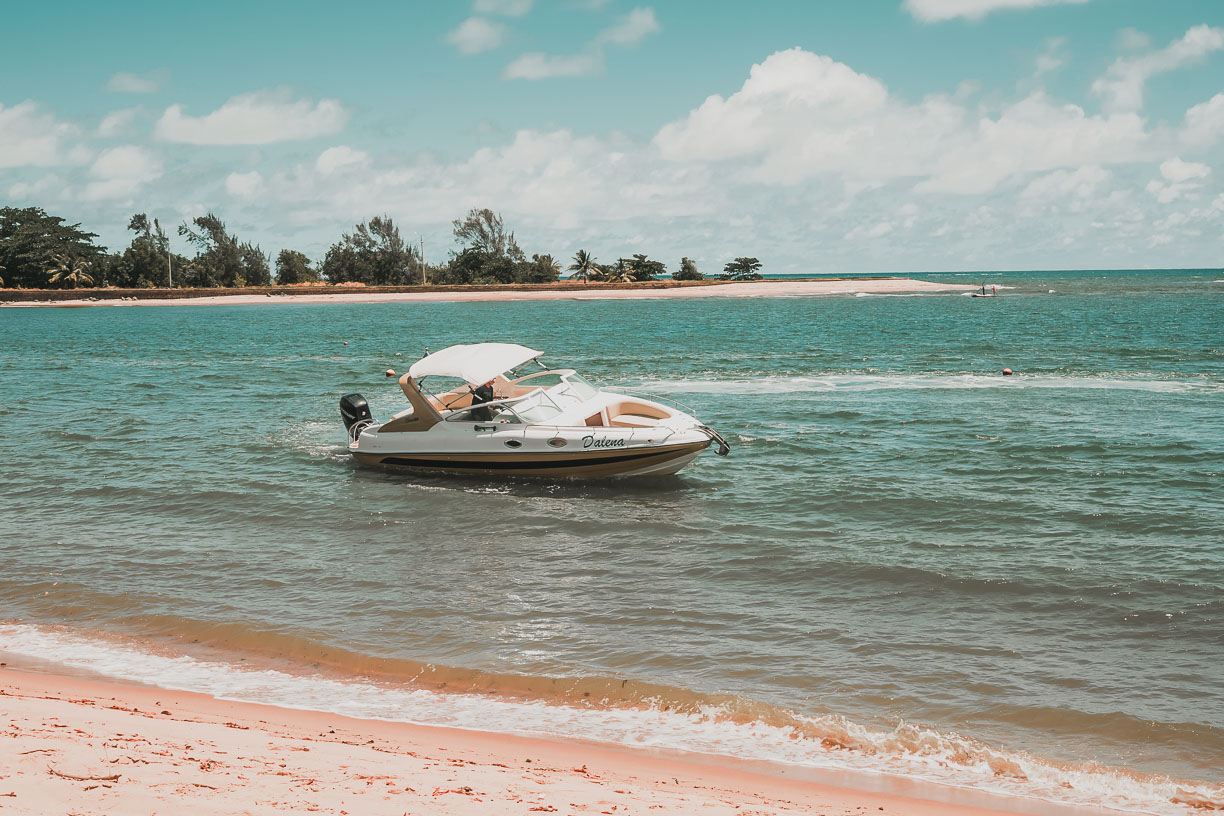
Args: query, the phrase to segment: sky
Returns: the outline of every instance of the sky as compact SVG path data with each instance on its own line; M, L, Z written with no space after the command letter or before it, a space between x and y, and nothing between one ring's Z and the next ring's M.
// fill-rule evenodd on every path
M525 250L567 260L582 247L605 263L641 251L675 268L683 255L711 274L734 256L757 256L769 273L836 274L980 270L1224 267L1224 1L1198 0L758 0L752 4L695 0L455 0L451 2L212 2L205 6L116 0L18 5L6 10L0 61L0 206L38 206L96 233L111 250L126 247L129 216L142 211L170 228L210 211L271 255L290 247L317 259L358 222L388 214L435 264L456 249L450 223L475 206L499 211Z

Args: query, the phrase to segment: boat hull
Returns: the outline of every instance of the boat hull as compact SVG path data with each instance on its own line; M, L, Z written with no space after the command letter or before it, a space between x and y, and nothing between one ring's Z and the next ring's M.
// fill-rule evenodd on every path
M711 440L679 444L636 448L566 452L448 453L422 452L368 453L353 451L354 459L365 465L422 472L508 476L533 476L553 478L602 478L616 476L668 475L678 472L711 444Z

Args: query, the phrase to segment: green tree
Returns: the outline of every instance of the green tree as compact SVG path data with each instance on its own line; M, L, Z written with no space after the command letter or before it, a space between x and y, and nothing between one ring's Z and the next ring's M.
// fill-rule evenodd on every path
M524 283L541 283L556 282L559 278L561 270L560 266L550 254L534 254L531 261L516 265L515 282Z
M673 279L679 281L687 281L704 280L704 275L698 271L695 263L687 257L682 257L678 270L672 275Z
M390 217L377 215L366 223L357 224L353 233L343 235L341 241L329 248L322 264L323 275L331 282L356 282L371 285L412 285L421 283L422 266L414 247L407 245Z
M280 285L287 285L319 281L319 272L310 265L310 261L305 254L294 250L284 249L279 253L276 264L277 268L276 282Z
M494 257L506 257L515 262L525 261L525 255L517 243L513 232L507 232L500 214L496 214L486 208L472 208L463 220L453 220L453 225L455 238L464 248L475 249Z
M94 281L93 277L88 273L92 263L80 257L74 258L62 253L58 253L49 260L45 271L48 276L48 282L52 284L70 284L70 288L75 289L81 283L92 285Z
M660 275L665 274L665 266L662 262L651 260L644 254L634 254L627 262L634 281L653 281Z
M173 256L170 251L168 236L156 218L150 222L145 213L137 213L130 218L128 229L136 234L122 255L108 257L107 270L102 274L113 283L122 287L135 288L171 285L175 269L181 274L186 261L180 256Z
M574 273L570 278L576 278L588 283L593 278L597 278L599 274L599 265L594 257L584 249L579 249L573 257L573 262L568 266L568 270Z
M763 266L757 258L751 257L739 257L725 265L723 274L719 277L723 280L736 280L740 281L755 280L760 280L761 276L758 270Z
M93 263L105 255L105 248L92 243L98 235L80 230L80 224L66 225L63 218L48 215L42 208L0 208L0 267L5 267L8 286L17 287L41 287L45 279L45 271L52 256L59 254Z
M247 242L240 244L236 236L228 233L224 223L211 212L204 216L193 218L194 230L186 222L178 227L178 233L197 249L197 255L184 271L184 284L198 287L240 287L248 285L267 285L270 281L270 270L268 260L259 247Z

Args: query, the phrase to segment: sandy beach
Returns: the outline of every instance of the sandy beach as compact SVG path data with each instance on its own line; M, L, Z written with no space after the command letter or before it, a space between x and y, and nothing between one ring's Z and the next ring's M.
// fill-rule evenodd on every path
M202 695L15 669L10 665L0 670L0 726L6 739L0 741L0 811L12 814L104 814L225 813L428 814L549 813L856 814L989 816L1000 811L843 788L651 753L443 728L347 718L331 714L224 701Z
M264 304L275 302L302 304L346 303L423 302L615 299L659 299L705 297L789 297L866 294L900 294L966 291L978 288L972 285L939 283L903 278L864 278L790 281L773 280L733 283L712 283L707 285L646 288L633 285L613 286L594 284L580 288L542 288L535 290L522 288L474 287L468 291L456 291L454 287L438 292L366 292L359 289L341 289L335 293L319 294L250 294L150 299L116 299L39 301L35 300L0 303L0 307L166 306L180 306Z

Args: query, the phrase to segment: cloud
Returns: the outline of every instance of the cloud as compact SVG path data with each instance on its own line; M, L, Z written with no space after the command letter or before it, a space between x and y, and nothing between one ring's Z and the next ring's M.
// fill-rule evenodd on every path
M1067 37L1054 37L1047 40L1043 51L1039 53L1035 61L1035 74L1039 76L1056 70L1062 66L1067 58L1065 52L1067 41Z
M97 136L104 138L113 138L125 131L135 118L143 112L143 108L137 107L113 111L102 118L97 130Z
M324 150L318 157L315 163L316 167L321 173L330 174L342 168L365 165L369 162L369 155L365 152L341 145Z
M251 171L246 173L231 173L227 176L225 184L227 192L232 196L239 198L252 198L258 195L263 191L265 186L262 174L257 171Z
M549 78L586 76L598 73L604 69L606 46L613 45L627 47L637 45L646 37L662 30L651 7L637 7L618 23L599 32L581 53L566 55L550 55L543 52L525 53L507 65L503 71L503 78L534 80Z
M168 74L163 68L144 74L119 72L111 76L106 85L106 91L126 93L152 93L160 89L168 79Z
M155 126L154 135L158 140L198 145L261 145L287 141L309 139L342 131L348 121L348 113L336 99L324 99L313 105L309 100L292 101L287 90L271 91L266 90L233 97L218 109L202 117L194 117L184 113L184 106L175 104L166 110Z
M533 4L532 0L475 0L474 11L478 14L488 14L515 17L525 16L530 10Z
M625 19L618 24L608 28L601 32L595 40L600 43L612 43L625 46L632 46L637 44L648 35L658 33L661 29L652 8L646 7L639 7L633 9Z
M1156 197L1159 203L1166 204L1177 200L1201 188L1212 172L1209 166L1199 163L1187 162L1175 157L1160 164L1160 173L1163 180L1153 179L1145 186L1146 191Z
M85 187L80 198L87 200L111 199L130 197L146 184L162 176L162 162L157 154L146 148L133 145L125 145L102 151L90 167L87 175L92 179Z
M1174 41L1163 49L1140 56L1129 58L1119 58L1110 66L1105 75L1092 83L1092 91L1102 98L1107 109L1122 111L1136 111L1142 108L1144 84L1152 76L1169 72L1201 60L1211 52L1224 48L1224 28L1211 27L1204 24L1190 28L1180 40Z
M459 26L447 35L446 40L457 47L462 54L474 54L494 49L501 45L506 32L505 26L500 23L493 22L481 17L470 17L462 22Z
M524 53L508 65L503 72L504 79L518 79L535 80L548 78L584 76L594 74L601 70L604 63L601 55L594 53L567 55L551 55L541 52Z
M1133 161L1145 156L1150 140L1138 115L1089 116L1078 106L1054 103L1040 90L995 112L975 112L953 97L931 96L914 105L893 97L882 82L827 57L796 48L774 54L753 68L742 88L727 98L714 95L683 119L664 125L653 141L664 157L677 162L725 162L746 181L775 185L795 185L825 174L859 187L902 178L913 179L916 191L973 195L991 191L1008 177L1064 167Z
M1194 106L1186 112L1181 137L1188 144L1195 147L1210 147L1224 138L1224 93L1214 95L1209 101Z
M1086 165L1073 170L1060 169L1034 179L1021 192L1021 198L1043 202L1048 202L1071 198L1085 199L1094 196L1102 186L1111 179L1112 175L1110 171L1095 165Z
M879 238L893 231L894 225L890 222L884 221L869 225L867 224L857 225L844 235L844 240L858 240L865 239L869 241Z
M44 113L34 101L27 101L8 107L0 103L0 168L11 168L29 166L53 166L68 163L74 160L67 146L68 141L80 135L80 130L75 125L59 121L53 114Z
M904 0L903 8L916 18L924 22L938 22L958 18L963 18L976 21L993 12L1001 10L1021 10L1047 6L1085 3L1089 0Z

